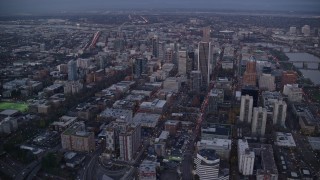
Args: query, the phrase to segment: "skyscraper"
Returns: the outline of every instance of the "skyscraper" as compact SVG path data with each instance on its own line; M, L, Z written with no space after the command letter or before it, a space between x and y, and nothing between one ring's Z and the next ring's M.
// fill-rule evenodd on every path
M153 36L151 40L152 46L152 55L157 58L159 57L159 38L157 36Z
M201 79L202 75L201 77L201 72L199 71L191 71L190 76L190 90L196 92L200 92L201 83L202 81Z
M241 99L240 116L240 121L243 122L251 123L252 115L253 101L253 97L248 95L244 95L246 96L242 96Z
M147 72L147 59L145 58L137 58L135 61L135 77L139 78L142 74L146 74Z
M178 73L182 75L185 75L187 72L187 60L188 62L187 58L188 60L187 51L185 50L181 50L177 53L179 54L178 59Z
M210 40L210 32L211 30L209 26L208 27L204 27L202 31L203 31L203 35L202 40L205 42L209 42Z
M274 104L273 113L273 124L277 124L283 126L284 126L286 118L287 106L286 102L282 100L276 100Z
M208 87L210 80L210 63L211 55L210 57L211 52L210 51L211 43L209 42L200 42L198 45L199 52L198 57L198 69L201 73L202 75L202 87L203 85L206 89Z
M267 114L267 110L265 108L259 107L255 107L253 110L252 127L251 125L252 134L258 136L264 136L265 132L266 124Z
M257 73L256 72L256 61L252 60L250 60L249 62L248 60L246 67L246 71L244 72L243 79L243 85L247 85L256 86Z
M76 61L72 60L71 59L68 63L68 80L71 81L76 81L77 79L77 65Z

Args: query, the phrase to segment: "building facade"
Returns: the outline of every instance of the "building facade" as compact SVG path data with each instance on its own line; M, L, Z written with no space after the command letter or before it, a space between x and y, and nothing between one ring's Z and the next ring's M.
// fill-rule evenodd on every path
M266 127L267 114L267 110L265 108L259 107L255 107L253 110L253 115L252 122L251 126L252 134L258 136L264 136Z
M244 96L241 97L240 116L240 122L242 122L251 123L252 117L253 101L253 97L248 95Z

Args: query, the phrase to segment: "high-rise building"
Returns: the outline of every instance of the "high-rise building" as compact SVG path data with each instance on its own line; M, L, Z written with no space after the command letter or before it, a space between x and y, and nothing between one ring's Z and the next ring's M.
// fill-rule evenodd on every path
M85 126L83 122L76 122L62 133L61 136L61 140L62 148L65 149L73 151L87 151L87 152L91 151L95 149L95 145L94 134L95 133L86 131Z
M190 76L190 90L196 92L200 92L200 90L202 79L201 72L199 71L191 71Z
M188 51L188 56L187 60L188 58L187 67L187 74L194 70L197 70L197 62L195 58L196 58L195 53L194 51Z
M285 125L286 115L287 109L287 105L285 101L281 100L276 100L274 104L273 111L273 124L277 124L283 126Z
M243 139L239 139L238 142L238 164L239 172L244 175L251 175L253 174L253 170L255 157L255 153L251 150L250 151L249 146L247 140Z
M258 106L259 90L256 86L244 86L241 90L241 94L242 96L247 95L252 96L253 98L253 107L257 107Z
M209 114L211 112L217 112L218 110L218 106L224 102L224 90L222 89L212 89L210 92L209 97L208 110Z
M308 25L304 25L301 30L301 31L304 36L310 36L310 26Z
M173 63L174 53L174 52L171 48L167 48L165 52L165 62L168 63Z
M131 161L134 157L134 155L137 151L140 146L141 142L141 125L139 124L134 124L118 119L118 120L111 122L99 135L99 137L102 137L106 139L106 147L107 153L114 154L119 154L115 151L118 151L120 155L119 158L122 160L127 161Z
M151 41L152 45L152 55L157 58L159 57L159 38L157 36L153 36L155 37L152 37Z
M67 65L68 65L68 80L71 81L76 81L77 79L77 65L76 61L72 60L70 60Z
M209 42L210 40L210 34L211 30L209 26L208 27L204 27L202 31L203 31L203 35L202 40L205 42Z
M252 124L251 125L252 134L258 136L264 136L266 127L267 111L265 108L259 107L254 107L253 110Z
M240 115L240 121L242 122L251 123L252 117L253 101L253 97L248 95L243 96L241 98Z
M158 46L159 48L158 53L159 57L158 57L161 62L164 62L165 60L166 49L165 46L165 42L159 42Z
M298 75L296 71L283 71L282 76L282 80L281 85L282 83L282 88L287 84L296 84L298 77Z
M178 59L178 73L182 75L186 75L187 73L187 64L188 58L187 51L185 50L181 50L177 53L179 54Z
M128 126L119 134L119 141L120 155L120 159L126 161L131 161L134 157L134 155L137 151L140 146L141 142L141 126L140 124L134 125L132 124Z
M145 58L137 58L135 61L135 77L137 77L137 78L141 76L142 74L146 74L147 72L147 59Z
M246 71L244 72L243 79L243 85L247 85L256 86L257 73L256 72L256 62L251 60L249 62L248 60L246 67Z
M202 180L207 180L218 179L219 175L220 159L218 155L216 154L215 150L211 149L201 149L197 154L195 159L194 160L194 161L196 165L196 173L200 178Z
M290 35L296 35L296 30L297 32L296 27L292 27L294 26L290 27L289 32Z
M210 63L211 55L210 57L211 51L210 52L211 47L211 43L209 42L200 42L198 45L199 52L198 57L198 70L201 72L202 76L202 86L206 88L208 87L210 80Z

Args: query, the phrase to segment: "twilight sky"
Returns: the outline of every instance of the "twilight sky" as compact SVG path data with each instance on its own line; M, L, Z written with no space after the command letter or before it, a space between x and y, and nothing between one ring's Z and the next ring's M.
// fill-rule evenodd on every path
M67 11L84 11L101 10L124 9L129 9L163 8L184 8L189 9L191 8L208 9L245 10L261 10L284 11L295 11L320 12L320 0L0 0L0 14L34 13L47 13Z

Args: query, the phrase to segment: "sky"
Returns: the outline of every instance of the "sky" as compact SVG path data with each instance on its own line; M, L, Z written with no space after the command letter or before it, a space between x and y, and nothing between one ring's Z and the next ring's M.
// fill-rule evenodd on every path
M164 8L201 9L226 10L246 10L257 11L261 10L272 11L293 11L320 12L320 0L0 0L0 14L8 14L31 13L31 14L42 13L71 12L80 12L100 10L131 9L144 9L153 8L166 9Z

